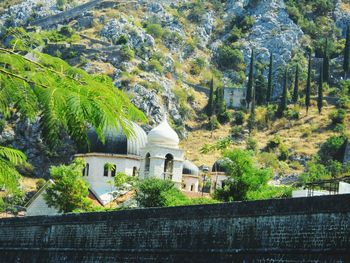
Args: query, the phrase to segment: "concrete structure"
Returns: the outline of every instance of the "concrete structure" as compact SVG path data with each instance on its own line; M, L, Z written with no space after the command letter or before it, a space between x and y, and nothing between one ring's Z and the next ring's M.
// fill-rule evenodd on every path
M216 188L221 188L224 186L224 182L227 178L226 173L227 173L227 169L226 165L228 165L230 161L230 160L226 158L227 159L221 159L216 161L213 165L211 169L210 178L211 176L211 192L214 192Z
M154 177L161 179L168 179L173 181L181 189L184 156L183 151L179 147L179 138L176 132L169 125L165 116L164 120L156 127L151 130L147 136L147 144L139 150L142 156L140 170L140 178L145 179L145 178Z
M102 213L72 214L60 216L16 218L0 220L0 262L185 262L277 262L281 263L304 262L350 262L350 195L337 195L315 197L228 203L223 204L151 209L128 210Z
M228 108L241 108L244 104L245 99L246 95L246 89L244 88L224 88L224 97L226 104Z
M51 215L57 215L60 213L54 208L52 208L48 206L44 198L44 195L46 192L47 187L54 183L53 182L52 180L48 180L43 186L29 201L25 206L26 208L26 216L30 216Z
M182 188L184 191L193 192L198 192L199 190L199 180L200 182L199 173L199 168L191 162L187 160L183 162L182 182Z

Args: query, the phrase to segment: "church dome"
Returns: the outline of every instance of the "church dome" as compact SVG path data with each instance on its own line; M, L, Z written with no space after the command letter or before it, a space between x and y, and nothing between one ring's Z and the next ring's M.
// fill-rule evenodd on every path
M98 138L98 136L95 130L91 128L88 132L88 137L89 143L88 147L84 147L85 149L81 150L80 153L105 153L127 155L140 155L140 149L146 145L147 141L147 136L144 130L140 126L135 123L132 123L134 133L127 138L125 134L122 130L109 130L105 132L105 143L103 144Z
M231 159L225 158L223 159L218 160L213 164L212 168L212 172L219 172L226 173L227 171L227 164L233 161L229 160Z
M156 127L151 130L148 134L147 139L149 144L151 145L155 145L167 147L172 148L178 148L179 140L179 138L177 134L171 127L167 121L167 120L166 116L163 121Z
M186 175L193 175L198 176L199 174L199 169L196 165L191 162L187 160L186 159L183 163L183 174Z

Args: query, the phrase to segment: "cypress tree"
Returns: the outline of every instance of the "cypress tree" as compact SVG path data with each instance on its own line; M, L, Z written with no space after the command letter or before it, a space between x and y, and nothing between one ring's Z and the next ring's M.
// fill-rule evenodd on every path
M318 91L318 95L317 104L319 113L320 115L322 110L323 104L323 65L321 65L320 68L319 80Z
M207 114L207 115L210 119L212 115L213 115L214 111L214 81L213 76L210 83L210 87L209 98L206 110Z
M344 59L343 64L344 76L347 77L348 72L349 74L350 66L350 25L347 26L346 38L346 42L344 52Z
M299 97L298 93L299 85L299 64L297 64L296 67L295 76L294 87L292 101L294 104L298 102L298 97Z
M255 128L256 122L256 95L256 91L254 87L252 90L252 103L250 111L250 114L248 120L248 128L250 134Z
M305 99L306 113L308 113L308 110L310 106L310 100L311 84L311 51L309 54L308 71L307 83L305 93Z
M254 79L254 50L252 49L251 53L250 68L248 82L247 86L246 99L247 108L249 108L249 106L251 102L252 98L252 94Z
M269 103L271 102L272 92L273 92L272 87L272 79L273 63L273 54L271 51L270 58L269 71L268 78L267 93L266 98L266 102Z
M329 84L330 69L329 60L328 43L328 39L326 39L324 50L323 67L323 78L324 82L328 83Z
M277 111L279 117L282 117L284 112L287 108L287 99L288 101L287 95L288 91L287 84L288 75L287 68L285 70L284 79L283 90L281 99L279 104L278 111L278 113Z

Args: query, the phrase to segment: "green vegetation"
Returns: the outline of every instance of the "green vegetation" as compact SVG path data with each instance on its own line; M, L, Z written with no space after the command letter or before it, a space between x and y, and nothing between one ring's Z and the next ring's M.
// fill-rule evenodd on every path
M298 101L299 97L299 64L296 65L295 76L294 87L293 92L292 101L295 105Z
M50 168L50 174L54 181L54 183L47 188L44 197L48 205L56 209L61 213L65 213L77 211L90 211L93 206L91 201L88 197L89 193L87 183L83 180L82 175L82 171L85 165L84 161L80 159L76 159L73 163L67 166L66 165L62 165Z
M291 188L285 187L274 187L267 184L273 175L270 169L261 169L254 165L254 159L251 152L238 149L225 152L224 156L228 159L225 166L228 171L228 179L224 181L224 187L216 190L215 195L216 198L223 201L233 201L250 200L283 197L287 197L291 195Z
M310 106L310 101L311 85L311 53L310 51L309 58L308 67L307 84L305 92L305 101L306 111L308 114L308 110Z
M344 75L346 76L350 69L350 25L347 26L346 37L346 42L344 50L344 58L343 65Z
M288 81L288 72L286 67L285 71L284 76L283 90L281 98L279 104L277 112L278 117L282 117L284 113L287 108L288 98L288 89L287 85Z
M317 105L319 113L320 115L322 110L323 104L323 71L324 65L321 65L320 68L319 79L318 92Z
M190 199L185 196L175 185L173 181L167 180L163 180L155 178L150 178L141 181L138 183L136 191L136 199L138 203L141 207L163 207L185 205L204 204L217 203L217 201L211 199L205 198L198 198Z
M271 98L273 93L272 75L273 71L273 54L271 51L270 56L269 70L268 77L268 81L267 88L266 101L267 103L271 102Z
M245 68L243 55L241 51L233 45L223 45L219 47L218 52L218 62L217 62L219 66L222 70L228 69L236 71L241 71Z
M252 100L252 96L254 83L254 51L252 48L250 62L249 75L247 87L246 98L246 105L248 109Z

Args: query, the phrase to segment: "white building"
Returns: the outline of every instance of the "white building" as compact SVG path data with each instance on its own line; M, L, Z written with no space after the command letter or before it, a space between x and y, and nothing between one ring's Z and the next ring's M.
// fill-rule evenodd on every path
M128 138L122 130L110 130L105 132L105 144L100 141L95 130L91 129L88 132L89 145L84 146L75 157L82 158L86 161L86 165L83 171L83 177L89 185L90 198L104 206L115 199L114 178L120 171L130 176L137 176L143 179L151 177L172 180L178 188L185 191L198 192L199 182L199 176L198 167L188 161L184 161L184 153L179 147L179 138L177 134L170 126L165 116L163 121L146 135L145 131L137 124L133 123L133 136ZM43 195L47 186L44 186L31 200L27 207L27 215L33 215L56 214L57 211L48 207L43 197Z
M244 104L246 93L246 89L244 88L224 88L224 99L228 108L241 108Z

